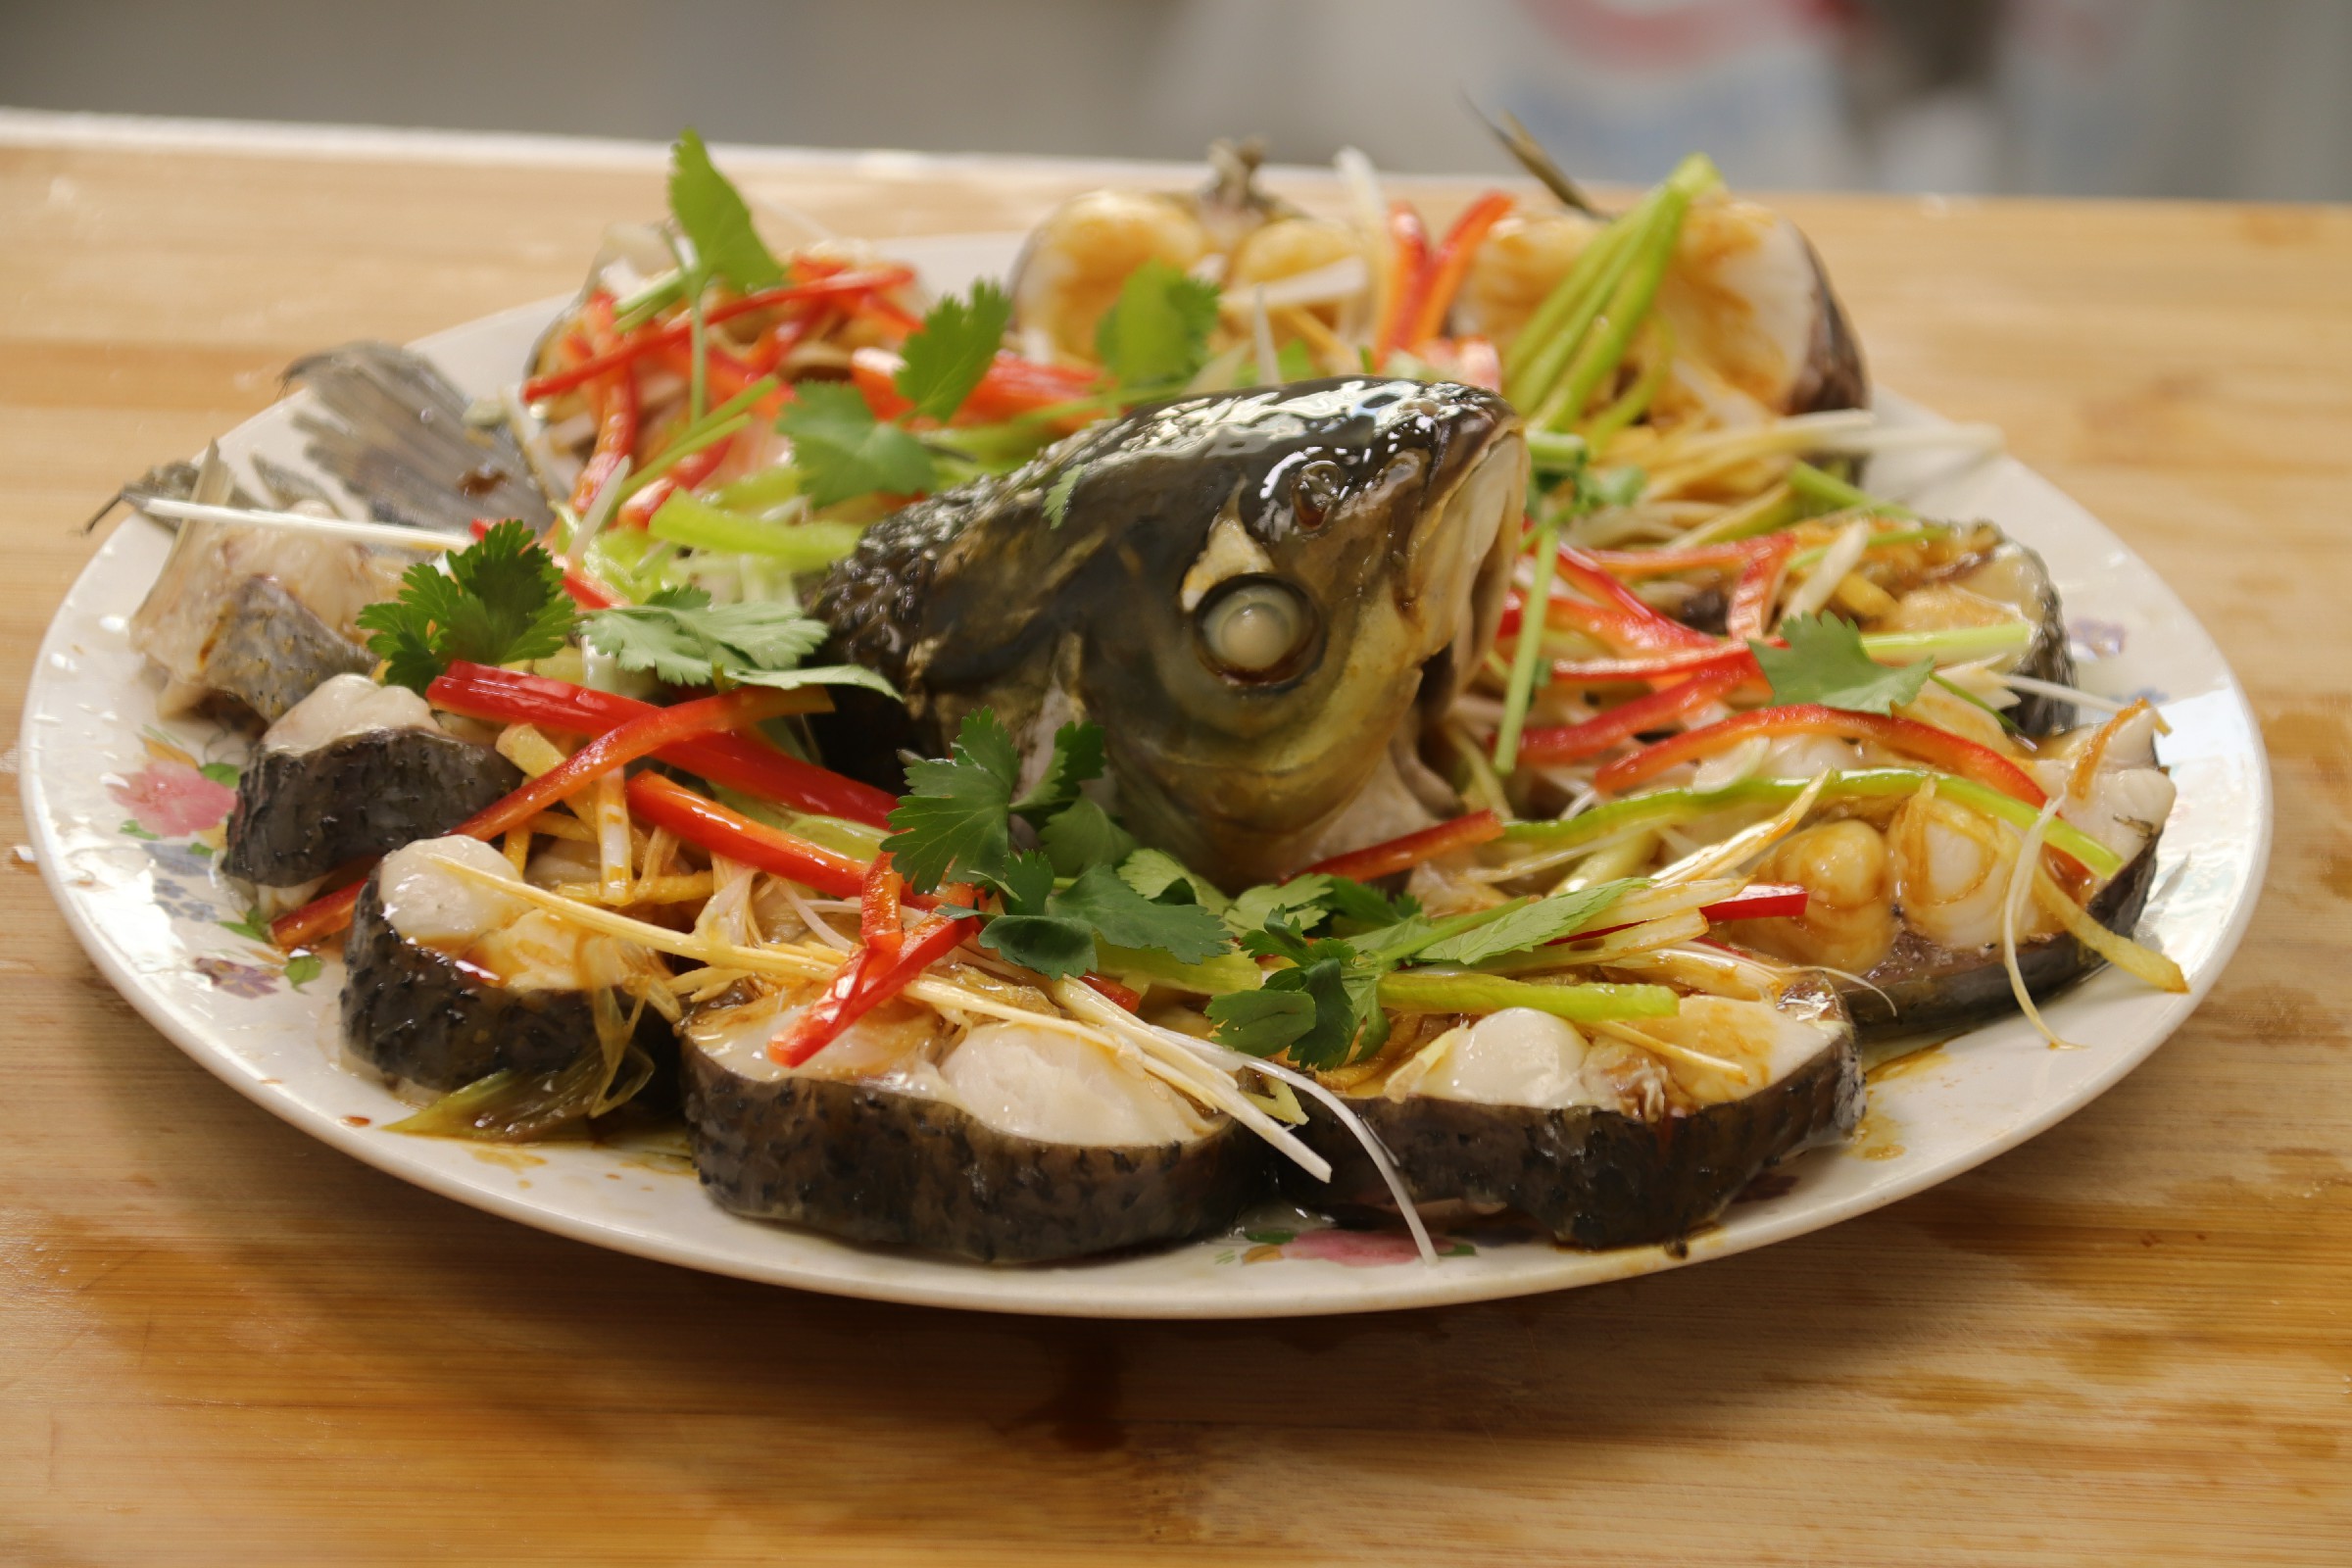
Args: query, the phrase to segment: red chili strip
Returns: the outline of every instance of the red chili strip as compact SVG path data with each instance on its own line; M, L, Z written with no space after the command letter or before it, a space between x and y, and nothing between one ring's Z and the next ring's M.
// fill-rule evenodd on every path
M1603 766L1592 781L1604 793L1618 793L1681 762L1716 754L1751 737L1811 733L1872 742L1998 790L2038 808L2047 799L2038 785L2017 764L1990 749L1935 726L1904 717L1853 711L1815 705L1797 705L1753 710L1662 741Z
M1461 212L1427 266L1414 311L1402 337L1403 346L1413 349L1441 335L1449 309L1462 284L1471 261L1493 226L1516 205L1511 195L1497 191L1481 196Z
M1363 882L1396 873L1442 855L1493 841L1502 835L1505 826L1493 810L1481 810L1397 838L1315 862L1293 875L1327 874Z
M1426 229L1419 215L1405 202L1393 203L1388 221L1392 252L1389 298L1375 341L1372 364L1376 370L1385 366L1390 355L1404 344L1404 335L1417 318L1428 270L1428 242Z
M1129 1013L1136 1012L1141 1005L1142 994L1108 977L1097 973L1089 972L1082 976L1083 983Z
M647 821L704 849L837 898L862 898L870 870L869 864L732 810L673 781L653 773L642 773L630 779L627 794L631 809Z
M737 728L790 710L792 694L743 687L737 691L649 711L595 738L564 761L449 830L450 834L489 840L588 786L597 777L692 736ZM356 884L296 910L272 923L272 936L286 946L301 945L345 927L358 895Z
M1711 922L1760 918L1802 916L1808 905L1809 894L1805 886L1790 884L1753 884L1728 899L1700 906L1697 912ZM1589 941L1631 928L1640 921L1584 930L1554 940L1551 947Z
M751 735L705 735L665 746L660 759L719 785L807 811L886 827L896 801L887 792L790 756ZM428 702L445 710L490 721L532 723L585 735L598 735L660 709L627 697L592 690L561 680L456 661L428 690ZM800 711L817 711L829 701L819 688L799 692Z
M885 959L865 946L855 950L819 998L770 1042L769 1056L783 1066L797 1066L808 1060L871 1009L905 990L930 966L979 932L979 917L953 919L935 915L907 935L895 958Z
M1784 573L1797 543L1793 535L1773 534L1753 542L1754 546L1743 564L1729 597L1726 629L1729 637L1744 642L1764 638Z
M892 868L889 853L878 854L867 867L860 893L860 942L874 956L871 961L887 962L895 958L906 934L902 916L903 878Z
M714 306L705 313L706 328L755 311L811 301L830 300L902 287L913 281L913 270L900 266L846 272L764 290ZM520 390L525 402L538 402L568 390L667 344L690 342L692 330L690 318L682 316L663 328L637 333L576 366L529 379Z
M595 496L632 454L638 433L640 409L633 369L624 362L588 379L589 395L598 419L594 447L575 483L571 504L575 513L584 513ZM604 352L619 340L612 324L612 301L609 295L599 294L589 300L583 314L591 345Z
M1537 764L1559 764L1594 756L1636 735L1675 723L1746 680L1746 671L1734 667L1709 670L1675 685L1633 699L1578 723L1528 730L1521 739L1520 760Z

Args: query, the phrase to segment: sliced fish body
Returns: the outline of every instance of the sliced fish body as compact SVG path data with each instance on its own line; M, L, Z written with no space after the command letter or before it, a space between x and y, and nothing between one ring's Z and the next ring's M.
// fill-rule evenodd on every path
M1386 1147L1416 1203L1462 1202L1481 1212L1508 1210L1531 1218L1567 1246L1601 1249L1673 1241L1714 1217L1756 1174L1796 1151L1849 1134L1861 1115L1864 1092L1853 1031L1827 985L1809 980L1790 987L1778 1004L1790 1020L1808 1024L1817 1043L1788 1069L1753 1092L1690 1108L1642 1114L1592 1103L1535 1105L1485 1102L1428 1094L1353 1093L1348 1102ZM1359 1143L1331 1116L1313 1108L1300 1136L1334 1165L1328 1188L1286 1170L1285 1183L1300 1202L1386 1203L1386 1185Z
M222 870L265 886L291 886L324 876L341 864L441 834L520 785L521 771L492 750L428 728L380 728L348 735L300 753L262 747L240 778L237 803L228 818Z

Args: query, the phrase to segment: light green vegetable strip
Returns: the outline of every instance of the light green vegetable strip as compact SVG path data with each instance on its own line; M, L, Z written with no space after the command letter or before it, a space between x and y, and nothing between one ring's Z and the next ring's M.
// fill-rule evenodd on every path
M1576 1022L1672 1016L1680 1010L1676 994L1664 986L1605 983L1551 985L1482 974L1424 971L1393 973L1380 980L1379 999L1383 1006L1410 1012L1457 1012L1481 1014L1524 1006Z
M685 285L685 276L681 270L672 270L654 280L638 292L615 306L613 325L617 330L626 331L641 325L680 299Z
M1602 840L1629 828L1667 825L1737 807L1786 805L1805 790L1808 780L1748 778L1708 791L1683 789L1658 791L1612 801L1564 820L1513 822L1505 827L1505 839L1556 848ZM1828 773L1822 799L1890 798L1910 795L1932 780L1939 796L2022 829L2030 828L2038 814L2034 806L1970 779L1907 768L1876 768ZM2113 876L2125 863L2119 856L2063 819L2053 818L2045 832L2046 842L2077 859L2100 877Z
M1923 655L1966 661L2028 648L2035 637L2035 627L2023 619L1984 625L1921 631L1864 634L1861 639L1865 652L1880 662L1903 662Z
M855 549L863 531L858 525L840 521L816 520L796 524L768 521L710 505L681 490L666 499L648 524L653 536L691 548L728 554L753 554L773 559L795 572L814 570L830 564Z
M1634 383L1609 405L1578 427L1580 434L1597 448L1616 433L1630 425L1645 412L1673 367L1674 335L1662 316L1650 319L1655 338L1655 351Z
M761 469L727 483L710 494L710 499L717 506L734 512L760 512L782 504L800 494L800 476L797 469L787 464Z
M1254 959L1241 953L1227 953L1197 963L1182 963L1165 953L1122 948L1097 940L1098 969L1131 985L1135 981L1209 996L1259 989L1264 975Z
M1583 437L1574 434L1529 428L1526 432L1526 438L1535 469L1541 471L1563 472L1576 470L1590 460L1591 446Z
M1696 154L1685 160L1661 189L1660 200L1630 250L1631 262L1610 293L1598 335L1586 337L1560 384L1540 400L1540 412L1534 422L1547 428L1564 428L1580 419L1592 395L1616 368L1648 311L1671 264L1689 202L1721 180L1711 162Z
M1613 241L1585 293L1572 301L1556 335L1544 340L1526 365L1517 383L1506 374L1506 396L1520 409L1549 407L1549 397L1604 308L1615 295L1627 272L1637 264L1656 199L1655 192L1587 247L1588 254ZM1525 341L1534 323L1515 342Z
M750 423L749 414L738 414L685 435L632 474L623 484L620 498L624 502L663 475L683 459L740 431Z
M1875 497L1853 485L1802 461L1792 464L1787 480L1797 494L1820 505L1835 509L1857 508L1906 519L1916 519L1917 514L1897 504Z
M688 415L691 420L702 420L707 405L707 343L708 329L703 303L703 296L707 275L698 267L688 303L690 316L690 379Z
M862 859L871 859L891 830L837 817L813 813L787 813L782 825L789 831L817 844Z
M1507 776L1515 769L1522 731L1534 689L1538 665L1544 657L1544 616L1556 571L1558 523L1548 514L1539 523L1534 548L1536 560L1534 581L1523 603L1531 609L1523 612L1506 690L1504 709L1494 745L1494 767L1498 774Z
M1571 323L1580 315L1590 318L1581 308L1590 305L1594 312L1605 295L1609 271L1628 246L1636 227L1655 198L1653 193L1605 226L1587 245L1503 352L1506 395L1517 403L1532 384L1532 373L1541 360L1556 357L1561 365L1584 329ZM1556 364L1548 373L1557 376Z

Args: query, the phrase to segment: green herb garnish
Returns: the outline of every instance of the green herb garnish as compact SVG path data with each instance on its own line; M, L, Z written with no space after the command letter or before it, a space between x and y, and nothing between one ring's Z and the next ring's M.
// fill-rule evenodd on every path
M1098 358L1122 387L1179 386L1197 374L1205 361L1207 339L1218 318L1218 288L1156 258L1147 261L1126 278L1118 299L1098 324L1096 343Z
M799 662L824 642L828 627L780 603L756 602L713 605L707 591L677 586L660 591L644 604L605 610L586 618L582 634L587 644L613 658L623 669L651 673L674 685L758 685L789 690L809 684L858 685L896 696L884 677L857 665L800 666Z
M1010 301L999 285L984 279L974 285L968 302L951 295L936 302L918 330L907 337L903 348L904 362L895 378L894 388L913 405L912 413L943 421L954 416L984 377L998 352L1010 318Z
M548 657L564 649L579 620L556 562L518 519L498 522L477 543L445 558L446 570L427 561L413 565L404 575L398 597L363 608L355 623L371 634L367 647L387 664L385 679L422 693L456 659L493 665Z
M1936 666L1932 656L1898 667L1877 663L1867 653L1854 623L1827 614L1789 616L1779 627L1786 649L1751 639L1749 646L1772 688L1775 704L1815 704L1843 710L1885 714L1894 707L1914 701Z
M776 286L785 281L783 269L757 232L747 204L733 185L715 169L698 132L687 127L673 146L667 196L678 226L692 244L698 270L718 277L743 294ZM689 281L694 294L701 290Z
M934 456L919 439L896 421L877 421L861 393L845 383L805 382L798 386L796 400L783 411L776 427L793 441L793 465L801 471L810 503L822 508L873 492L921 493L934 486Z

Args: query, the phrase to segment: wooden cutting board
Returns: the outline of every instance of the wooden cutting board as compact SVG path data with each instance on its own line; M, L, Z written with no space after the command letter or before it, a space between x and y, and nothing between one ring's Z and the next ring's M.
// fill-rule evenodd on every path
M2352 1562L2352 210L1805 197L1785 204L1818 241L1885 382L1956 418L1986 420L2150 559L2207 622L2252 692L2277 766L2278 855L2253 933L2208 1004L2149 1064L2071 1122L1966 1178L1836 1230L1690 1270L1541 1299L1363 1319L1233 1326L1032 1322L842 1301L682 1272L520 1229L406 1186L318 1146L207 1076L140 1020L84 960L21 855L0 875L0 989L9 1022L0 1087L0 1560L38 1563L588 1560L1820 1563ZM38 635L94 543L78 525L123 477L192 450L269 402L291 357L349 337L403 339L573 285L607 220L660 210L660 152L595 144L151 125L0 114L0 681L13 736ZM848 233L1014 229L1105 172L1073 165L776 153L740 160L747 183ZM12 790L0 803L7 844L25 837ZM1471 186L1417 187L1440 215Z

